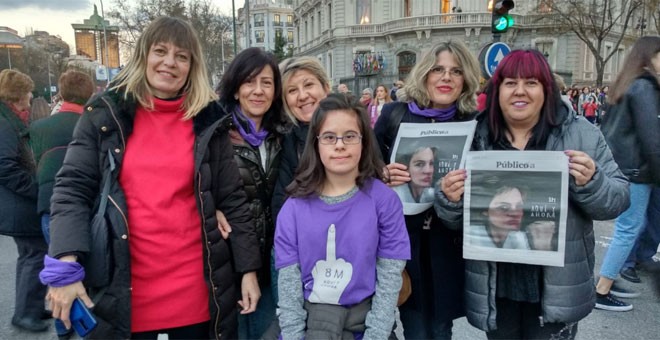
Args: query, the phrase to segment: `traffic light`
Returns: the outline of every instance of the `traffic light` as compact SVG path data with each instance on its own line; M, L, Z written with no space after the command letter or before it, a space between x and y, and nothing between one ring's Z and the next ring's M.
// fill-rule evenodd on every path
M492 13L491 32L498 34L507 32L508 28L514 25L514 19L509 15L509 11L514 8L514 1L510 0L494 0L495 2L492 8Z

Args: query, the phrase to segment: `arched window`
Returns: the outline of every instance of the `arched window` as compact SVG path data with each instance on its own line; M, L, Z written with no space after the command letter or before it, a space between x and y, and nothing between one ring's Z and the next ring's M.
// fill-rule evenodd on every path
M397 57L398 67L398 71L399 79L406 79L412 68L416 62L416 54L412 52L405 51L398 54Z

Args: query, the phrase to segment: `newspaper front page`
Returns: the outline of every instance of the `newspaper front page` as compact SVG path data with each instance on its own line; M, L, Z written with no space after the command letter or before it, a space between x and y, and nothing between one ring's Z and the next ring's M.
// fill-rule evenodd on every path
M414 215L423 212L432 206L439 180L450 171L463 167L465 160L465 154L469 151L476 126L476 120L465 122L439 123L401 123L391 156L390 163L399 163L407 166L411 178L410 182L393 188L397 193L403 204L405 215Z
M562 151L481 151L468 153L466 161L467 177L465 185L464 204L464 258L470 259L554 266L564 267L564 260L568 195L568 158Z

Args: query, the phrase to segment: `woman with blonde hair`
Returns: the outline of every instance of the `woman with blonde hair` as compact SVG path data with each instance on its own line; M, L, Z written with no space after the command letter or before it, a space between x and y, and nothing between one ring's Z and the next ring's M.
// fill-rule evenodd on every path
M368 106L367 109L367 113L369 114L371 121L371 126L373 127L381 113L384 104L389 103L393 101L386 86L381 84L376 87L375 91L374 98Z
M160 17L151 22L139 38L133 56L105 93L90 102L78 123L57 179L51 203L51 236L50 253L40 279L50 286L48 297L54 316L70 326L69 317L72 301L78 297L93 310L99 325L88 335L93 338L155 338L164 333L171 338L207 338L224 339L237 337L237 315L254 312L259 298L259 290L255 271L260 267L258 242L227 130L219 126L221 115L214 91L210 88L199 38L190 23L178 18ZM109 230L109 273L86 265L85 258L103 248L90 241L90 218L98 213L100 206L106 200L104 220ZM215 210L222 211L232 229L229 240L224 239L218 226ZM234 284L236 272L242 276L240 289Z
M462 258L462 233L447 228L444 221L440 220L431 207L418 214L404 216L410 238L412 257L406 267L412 281L412 295L400 308L405 337L413 339L451 339L453 320L464 315L462 294L463 288L464 262ZM383 158L389 161L391 150L396 140L399 124L403 122L421 124L472 120L476 113L475 93L479 88L479 64L473 55L463 43L453 40L435 45L413 68L404 87L408 102L396 102L384 105L382 112L374 128ZM389 185L393 187L406 185L413 180L413 169L409 169L407 164L395 162L387 165L390 177Z

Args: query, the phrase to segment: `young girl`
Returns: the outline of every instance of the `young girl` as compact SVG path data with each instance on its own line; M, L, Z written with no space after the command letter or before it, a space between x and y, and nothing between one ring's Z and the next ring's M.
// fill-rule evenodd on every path
M278 216L275 237L276 266L279 270L279 321L283 339L324 339L353 337L369 339L387 339L392 334L397 298L402 282L401 273L410 254L410 246L403 216L402 204L396 194L381 181L383 164L378 157L373 133L369 127L369 119L363 107L356 101L352 101L342 95L330 95L321 102L310 123L310 131L295 180L287 189L289 196Z

